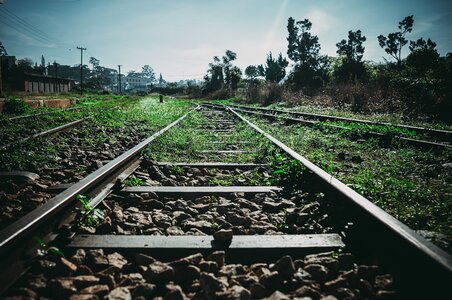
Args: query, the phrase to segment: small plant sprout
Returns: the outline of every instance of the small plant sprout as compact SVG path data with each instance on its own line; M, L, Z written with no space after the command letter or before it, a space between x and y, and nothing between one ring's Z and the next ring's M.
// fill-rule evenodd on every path
M38 256L44 256L48 254L54 254L62 256L64 256L63 252L56 247L51 246L49 247L44 241L44 240L36 236L33 237L33 238L38 244L40 248L37 251Z
M128 178L124 183L125 186L139 186L143 185L143 180L134 176L132 176Z
M76 199L81 202L82 206L81 210L80 210L83 222L90 226L95 226L99 224L105 217L105 215L103 211L99 209L93 207L89 204L90 200L90 196L78 195L77 194Z
M181 166L173 165L172 165L169 171L171 173L169 174L176 175L182 175L184 172L183 168Z

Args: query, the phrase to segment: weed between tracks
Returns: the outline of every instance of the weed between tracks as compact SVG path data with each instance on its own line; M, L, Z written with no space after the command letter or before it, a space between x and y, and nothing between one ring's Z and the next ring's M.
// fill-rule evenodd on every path
M203 115L199 112L193 112L177 126L172 129L166 134L160 137L146 149L145 156L157 161L185 162L214 161L241 163L254 162L259 150L255 146L259 144L260 138L245 124L240 122L235 125L227 125L221 123L215 124L211 122L216 120ZM229 151L242 150L246 153L216 153L211 151L225 150ZM231 130L226 132L220 131L211 131L214 130Z

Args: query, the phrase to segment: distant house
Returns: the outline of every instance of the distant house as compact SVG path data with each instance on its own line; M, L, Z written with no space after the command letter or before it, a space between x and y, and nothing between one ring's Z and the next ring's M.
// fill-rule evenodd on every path
M120 80L125 80L125 91L129 91L132 92L137 91L141 91L145 92L149 90L148 86L152 83L151 82L148 78L126 76Z
M61 78L47 75L31 74L25 73L23 81L23 89L18 88L17 91L24 91L30 93L56 93L69 92L74 85L75 80L67 78Z
M121 92L133 92L140 91L147 92L152 82L147 78L135 76L127 76L121 75ZM108 76L110 84L108 87L109 90L116 92L118 91L118 74L113 75Z

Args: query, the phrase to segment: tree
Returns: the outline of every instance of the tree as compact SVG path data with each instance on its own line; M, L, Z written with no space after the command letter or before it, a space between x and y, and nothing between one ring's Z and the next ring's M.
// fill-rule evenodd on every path
M245 75L249 78L247 79L253 80L260 76L260 74L258 66L251 65L245 68Z
M277 59L273 59L271 51L267 57L266 65L265 66L261 65L258 66L258 69L261 76L264 76L267 81L278 83L285 77L286 73L285 69L288 65L288 61L284 58L283 57L281 53L279 53L279 55Z
M143 76L149 80L149 81L154 82L156 81L155 74L153 68L148 65L144 65L142 68L142 72Z
M411 52L413 52L417 50L435 50L436 46L436 43L431 40L429 37L427 41L425 41L422 37L416 41L410 41L410 45L409 48Z
M344 55L348 60L356 62L361 62L365 48L361 44L366 41L366 37L362 35L361 30L357 30L356 32L350 30L348 33L348 42L344 39L340 42L336 44L337 48L338 48L337 53L340 55Z
M99 60L94 57L90 57L89 61L90 65L91 63L93 67L93 72L96 68L97 67L98 67L100 63L100 60Z
M365 49L362 45L365 40L366 42L366 37L362 35L361 30L353 31L350 30L348 33L348 40L343 39L343 40L336 44L338 51L339 57L336 61L333 68L333 76L338 80L344 82L356 79L364 79L366 74L366 70L362 61L363 54Z
M390 55L397 61L397 65L400 67L402 63L401 53L403 48L408 42L404 35L412 31L413 27L414 19L413 15L404 18L398 25L399 31L391 33L389 33L387 37L382 35L378 36L379 45Z
M222 88L224 83L223 70L222 64L219 62L221 62L217 55L213 57L213 62L209 64L208 74L204 77L204 78L206 82L206 86L207 90L214 91L218 90Z
M230 50L226 50L225 54L222 58L223 63L222 66L224 75L225 83L226 87L231 87L232 85L233 80L233 76L237 75L236 70L237 72L237 69L233 71L232 68L232 64L231 62L235 60L237 58L237 54L234 52ZM241 75L241 70L240 72L240 77Z
M160 73L158 81L159 86L162 86L165 82L165 80L163 78L161 73Z
M317 68L320 55L320 45L318 41L318 37L310 33L312 23L307 19L300 21L295 22L294 18L289 18L288 21L288 49L287 53L290 59L299 64L304 65L310 68L315 69Z
M238 83L241 79L242 71L237 67L232 65L232 61L233 61L237 58L237 54L230 50L226 50L225 54L221 59L217 56L213 56L213 62L209 64L209 68L206 75L204 77L206 90L210 92L219 90L225 87L230 88L234 90L238 87Z
M8 55L8 54L3 44L2 43L1 41L0 43L0 56L3 56Z
M237 90L238 86L238 84L240 81L242 74L242 72L240 68L236 66L232 66L229 70L229 76L228 74L229 80L229 87L233 90Z
M18 70L29 73L30 72L32 71L33 67L33 61L29 58L25 58L17 61L16 65Z
M324 61L326 61L326 57L320 55L320 45L317 36L310 33L313 24L307 19L295 22L294 18L289 18L287 27L288 31L288 49L287 53L289 58L296 63L289 77L289 81L293 83L294 87L304 87L306 93L312 88L316 87L324 80L320 78L323 71Z
M436 43L429 38L426 42L422 37L416 41L410 41L410 45L409 48L411 52L406 58L406 62L407 66L411 68L416 77L421 77L427 75L427 70L434 70L438 65L440 56L436 49Z

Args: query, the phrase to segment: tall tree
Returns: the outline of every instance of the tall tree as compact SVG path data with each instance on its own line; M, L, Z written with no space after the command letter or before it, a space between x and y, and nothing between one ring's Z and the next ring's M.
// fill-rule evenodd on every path
M98 67L100 64L100 60L99 60L94 57L90 57L89 62L93 66L92 70L95 71L96 67Z
M348 33L348 40L343 39L338 43L336 44L339 57L335 62L333 66L332 72L333 76L336 80L344 82L348 81L352 81L358 79L365 79L366 75L366 69L362 60L365 48L362 45L365 40L366 42L366 37L362 35L361 30L354 31L350 30Z
M294 18L289 18L287 27L288 31L288 49L287 53L290 59L297 63L301 65L306 65L307 67L315 69L319 65L320 51L320 46L317 35L312 35L310 31L312 27L312 23L307 19L300 21L295 22Z
M232 61L233 61L237 58L237 54L234 52L230 50L226 50L225 54L222 58L223 63L222 66L224 75L225 83L227 87L231 87L233 79L233 76L237 75L236 70L232 71ZM240 74L241 76L241 72L240 70Z
M435 49L437 44L430 39L429 37L427 41L425 41L422 37L415 41L410 41L410 45L409 48L411 52L418 50L424 50L428 49L433 50Z
M165 79L164 81L162 74L160 72L158 83L160 86L164 84L165 83Z
M289 18L287 27L288 31L288 49L287 53L289 58L296 63L290 75L289 80L294 88L304 88L304 92L309 93L314 89L321 86L323 81L321 77L323 73L323 68L326 57L320 55L320 46L318 38L316 35L311 34L312 23L307 19L295 22L294 18Z
M389 33L387 37L382 35L378 36L379 45L390 55L397 61L397 65L401 66L402 62L401 53L403 47L409 42L405 37L406 34L412 31L413 27L414 19L413 15L404 18L398 25L399 31L391 33Z
M217 56L213 56L213 62L209 64L209 68L206 75L204 77L205 82L206 90L211 91L215 91L221 89L225 87L233 89L236 89L241 78L242 72L238 67L232 65L232 61L233 61L237 58L237 54L230 50L226 50L225 54L221 59Z
M46 64L45 63L45 59L43 55L41 57L41 67L45 68Z
M337 48L338 48L337 52L339 55L343 55L350 61L357 62L361 62L365 48L361 45L366 41L366 37L362 35L361 30L354 31L350 30L348 33L348 40L343 39L342 41L336 44Z
M286 73L285 69L288 65L288 61L284 58L283 57L281 53L279 53L279 55L277 59L272 58L272 53L270 52L267 57L266 63L265 67L264 65L259 65L258 68L260 75L265 77L266 80L269 81L273 82L278 83L285 77Z
M436 49L436 43L429 38L428 37L427 41L421 38L416 41L410 41L410 45L409 48L411 52L406 59L406 63L408 67L410 67L414 74L418 77L426 76L428 70L435 70L439 64L439 60L440 56Z
M236 90L238 88L238 84L240 81L242 74L242 72L240 68L236 66L232 66L229 70L229 75L228 73L229 81L229 86L232 90Z
M244 72L248 79L253 80L260 76L260 74L258 66L251 65L246 67Z
M142 72L143 76L152 82L155 82L156 80L155 73L152 67L149 66L151 65L144 65L142 68Z

